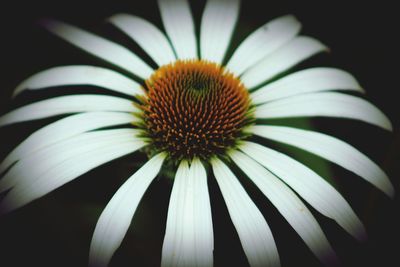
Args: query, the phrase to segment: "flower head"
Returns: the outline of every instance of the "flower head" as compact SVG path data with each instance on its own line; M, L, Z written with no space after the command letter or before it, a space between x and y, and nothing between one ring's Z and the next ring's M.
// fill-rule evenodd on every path
M170 157L177 159L191 159L198 157L206 160L215 155L223 155L228 149L237 145L239 141L245 137L244 129L251 121L249 93L239 79L216 64L197 60L193 61L180 61L160 67L145 83L145 95L140 106L142 112L137 115L144 120L138 127L142 128L151 142L154 150L168 151Z
M311 37L298 36L301 26L293 16L284 16L269 22L249 35L236 49L230 59L224 59L239 15L240 0L207 0L201 22L200 35L197 39L189 4L186 0L158 0L166 34L145 19L123 14L112 16L109 21L139 44L158 66L155 70L132 52L120 45L66 23L48 20L42 24L51 32L91 54L131 73L131 78L108 68L83 65L54 67L37 73L20 84L15 91L16 96L25 90L56 89L61 86L90 85L118 93L122 96L111 96L103 94L74 94L56 97L32 103L14 110L0 117L0 126L62 115L69 115L36 131L14 149L0 164L0 192L7 192L0 204L3 213L19 208L105 163L131 153L146 153L149 159L122 185L109 202L97 222L90 248L90 265L106 267L123 240L140 200L157 175L166 168L173 168L175 175L170 199L162 252L162 266L212 266L214 241L211 205L208 190L208 179L216 179L250 266L279 266L280 261L273 235L267 222L237 178L231 166L235 166L258 187L294 229L314 254L326 265L336 262L335 253L319 224L304 202L339 225L357 239L365 239L364 226L348 203L334 187L307 166L284 154L259 143L260 138L291 145L315 154L358 175L390 196L394 194L393 186L381 168L352 146L334 137L313 131L264 123L263 119L301 117L335 117L359 120L391 131L391 123L383 113L363 98L337 91L347 91L359 94L364 92L353 76L342 70L324 67L306 69L281 77L282 73L313 55L327 50L326 46Z

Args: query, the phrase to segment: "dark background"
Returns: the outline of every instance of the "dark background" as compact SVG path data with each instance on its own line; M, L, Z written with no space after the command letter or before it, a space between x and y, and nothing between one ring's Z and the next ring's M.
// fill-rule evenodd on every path
M400 266L398 258L399 222L399 196L400 122L398 98L398 34L399 19L395 6L382 1L369 4L365 2L310 1L243 1L238 30L233 39L233 48L249 33L269 20L290 13L296 15L303 24L303 34L314 36L329 46L332 51L329 55L321 55L297 67L318 66L335 66L353 73L367 92L366 97L387 114L394 124L395 133L389 133L375 127L352 121L328 119L312 119L314 128L341 138L349 142L376 161L389 175L397 190L396 198L392 200L359 178L336 166L329 165L332 177L345 197L365 224L369 235L367 243L359 243L349 236L332 221L314 213L345 266ZM122 183L146 159L137 155L123 158L97 169L23 208L0 218L0 266L86 266L90 240L98 217L107 202ZM155 1L114 1L106 3L60 1L49 3L37 1L33 5L26 2L2 2L1 14L0 71L0 115L12 108L48 95L42 93L21 95L16 101L11 102L10 97L11 92L19 82L38 71L52 66L72 64L89 64L109 66L54 37L36 25L38 19L48 17L60 19L93 31L127 46L148 59L133 42L105 22L106 18L115 13L124 12L141 16L161 26L159 14ZM139 207L131 228L122 245L113 258L111 266L155 266L159 265L171 183L167 179L159 178L149 189ZM319 266L318 262L292 229L254 186L242 181L265 216L275 237L283 266ZM215 181L210 178L210 190L213 212L215 243L215 266L246 266L246 261ZM1 158L31 132L53 120L21 124L1 129ZM198 24L205 1L196 1L192 6ZM301 161L312 164L314 157L308 154Z

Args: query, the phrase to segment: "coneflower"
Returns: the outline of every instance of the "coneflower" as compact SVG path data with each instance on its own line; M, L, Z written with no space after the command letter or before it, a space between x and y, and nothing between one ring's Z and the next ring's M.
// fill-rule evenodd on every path
M0 126L68 114L69 115L36 131L14 149L0 165L0 192L8 191L1 202L1 212L9 212L45 195L85 173L105 163L131 153L145 153L149 159L117 191L101 214L94 232L90 249L90 266L107 266L125 236L140 200L156 176L166 168L175 172L162 251L162 266L213 266L213 225L207 179L215 176L250 266L280 266L280 261L273 235L266 221L230 168L235 165L255 184L277 209L321 262L328 265L336 262L336 256L322 229L303 201L325 216L332 219L346 231L357 239L365 238L364 226L347 202L335 188L308 167L288 156L258 143L254 136L295 146L337 164L361 177L391 197L395 194L393 186L381 168L352 146L334 137L308 130L265 124L259 119L302 117L334 117L358 120L391 130L391 124L383 113L364 99L344 92L364 93L354 76L342 70L324 67L306 69L275 79L279 75L312 56L328 49L325 45L313 38L299 35L301 24L291 15L278 18L266 24L252 33L238 46L230 59L225 61L225 55L239 15L240 0L208 0L202 17L198 43L189 3L185 0L159 0L159 6L166 34L145 19L125 14L114 15L109 21L135 41L159 66L155 70L133 53L120 45L76 27L59 21L47 21L43 24L48 30L76 46L133 74L136 81L113 70L95 66L80 65L56 67L42 71L22 82L15 90L15 95L27 90L38 90L51 87L55 90L61 86L91 85L119 93L125 97L90 94L75 94L50 98L18 108L0 117Z

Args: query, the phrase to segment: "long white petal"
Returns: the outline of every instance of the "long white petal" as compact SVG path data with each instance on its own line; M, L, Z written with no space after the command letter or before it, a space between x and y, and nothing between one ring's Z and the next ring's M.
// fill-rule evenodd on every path
M19 179L18 183L11 190L4 198L0 205L0 212L9 212L27 204L32 201L45 195L78 177L83 174L103 164L115 159L133 152L139 149L145 145L142 141L114 138L106 142L99 143L99 147L90 150L84 149L78 153L62 160L60 160L46 171L42 172L31 171L32 173L30 179ZM35 162L40 166L42 162ZM35 166L31 166L31 169L35 169Z
M196 239L195 250L196 262L201 266L213 266L213 258L214 240L212 218L210 199L208 191L207 176L206 170L199 159L195 158L191 163L190 172L191 178L194 183L194 190L193 203L195 214L194 212L195 241Z
M173 50L168 40L164 34L155 26L151 23L146 20L139 17L134 16L127 14L120 14L112 16L109 20L112 23L136 42L137 42L144 51L160 66L170 63L176 60Z
M141 89L139 84L132 80L112 70L93 66L79 65L73 66L64 66L56 67L42 71L30 77L17 86L13 94L14 97L27 89L30 90L36 90L51 87L78 85L87 85L100 87L117 92L125 94L129 96L140 95L144 93Z
M206 172L200 160L195 158L192 162L190 169L188 169L188 164L184 160L180 165L174 183L169 205L166 230L162 252L162 266L213 266L213 228L211 214L211 209L208 191Z
M202 18L200 31L200 57L203 59L218 63L222 63L230 42L238 17L239 16L240 0L208 0L205 7Z
M134 106L132 101L117 97L102 95L68 95L66 96L56 97L32 103L13 110L6 114L0 117L0 127L10 124L32 120L41 119L59 115L82 112L93 111L109 111L128 112L130 113L138 111Z
M258 162L285 182L314 208L322 214L334 220L350 234L359 239L364 239L366 235L364 226L345 199L340 194L340 193L325 180L316 173L304 165L286 155L255 143L248 142L244 142L241 150L249 156Z
M158 4L160 9L161 16L165 29L170 40L177 55L178 59L194 59L198 58L197 48L197 44L195 32L195 28L194 23L189 4L187 0L158 0Z
M381 168L366 156L352 146L334 137L316 132L280 126L265 126L257 125L252 127L252 133L272 140L295 146L310 152L339 165L346 169L355 173L363 178L384 192L390 197L394 197L394 188L388 177Z
M149 186L160 170L166 154L160 153L152 158L128 179L118 190L114 195L102 213L97 223L92 239L90 248L89 265L97 267L106 267L114 253L120 245L131 223L133 217L141 199Z
M327 265L331 264L333 261L337 261L335 253L318 223L312 214L295 193L285 184L274 175L248 156L239 151L235 151L230 155L233 160L239 167L257 186L279 211L312 251L321 261Z
M180 164L175 175L174 184L171 194L168 211L167 220L166 231L163 243L162 254L162 266L170 266L174 264L177 265L180 259L181 255L177 253L183 250L182 245L182 237L183 233L182 229L177 229L176 225L182 225L184 220L183 214L182 212L184 208L185 204L184 200L178 197L186 197L185 192L187 179L189 175L189 166L187 161L183 160Z
M145 62L133 53L124 47L120 45L93 34L69 24L58 21L51 20L43 22L43 25L47 30L85 51L93 55L124 69L143 79L147 79L153 72L152 68L148 66Z
M273 236L265 219L232 172L223 162L215 158L211 161L214 174L220 188L231 218L239 236L243 248L249 262L252 267L257 266L279 266L280 262L278 253Z
M301 26L300 22L292 15L287 15L273 20L267 23L255 31L246 38L235 51L227 65L228 69L237 75L241 75L244 71L258 62L288 42L296 36L300 30Z
M300 71L299 71L284 77L261 88L251 93L251 96L254 104L260 104L278 99L285 98L301 94L323 91L336 90L347 90L360 92L364 92L360 85L352 75L342 70L331 68L312 68Z
M376 107L362 98L344 94L332 92L320 92L318 93L314 93L296 96L279 100L261 105L256 108L255 115L258 118L278 118L312 116L344 118L358 120L378 126L388 130L392 130L392 125L388 118Z
M121 128L123 129L105 130L83 133L75 136L71 138L43 148L28 155L16 163L4 176L0 181L0 193L12 187L21 182L28 182L33 180L60 163L70 158L76 157L80 154L86 153L106 146L125 141L133 141L142 144L142 140L137 137L141 131L134 129Z
M113 126L131 123L137 120L137 118L131 114L118 112L91 112L87 113L83 113L74 115L61 119L38 130L32 134L15 148L3 161L0 165L0 174L4 171L16 161L42 148L79 134L85 132L105 127Z
M317 40L310 37L300 36L295 38L288 43L269 55L246 71L241 78L242 82L246 85L247 88L253 88L271 79L277 75L287 70L312 56L316 54L327 50L327 47Z
M66 160L50 169L41 176L39 177L35 177L30 181L21 181L5 196L0 205L0 212L9 212L25 205L36 199L41 197L97 167L115 159L133 152L144 146L144 144L140 141L126 141L119 144L100 148L96 150L81 154L75 156Z

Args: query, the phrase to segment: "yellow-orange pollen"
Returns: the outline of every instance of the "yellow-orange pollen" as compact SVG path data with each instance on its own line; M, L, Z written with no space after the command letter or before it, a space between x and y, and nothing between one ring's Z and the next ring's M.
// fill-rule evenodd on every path
M237 141L244 137L243 128L250 123L251 117L249 110L250 100L248 92L240 80L220 66L214 63L198 60L189 60L185 61L179 61L160 67L145 83L146 96L141 100L140 107L142 111L143 127L152 144L157 151L167 151L171 157L180 159L197 157L206 158L216 154L222 154L229 148L235 145Z

